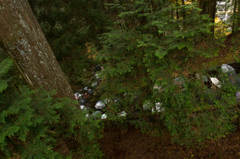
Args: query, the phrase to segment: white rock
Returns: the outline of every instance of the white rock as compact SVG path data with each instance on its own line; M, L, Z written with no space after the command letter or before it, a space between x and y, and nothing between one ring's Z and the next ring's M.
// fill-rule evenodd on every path
M128 114L124 111L120 112L118 115L119 117L123 117L127 115Z
M153 102L152 104L149 100L145 100L147 101L144 101L143 106L143 110L147 110L151 108L152 106L153 108Z
M210 77L210 79L214 85L220 88L222 87L221 83L218 79L214 77Z
M105 105L106 104L110 103L110 101L107 97L104 101Z
M107 117L107 115L106 114L102 114L101 119L106 119Z
M157 112L165 111L164 110L164 108L161 108L162 104L163 103L158 102L155 104ZM152 109L152 113L155 113L155 111L153 107Z
M74 94L76 99L77 101L82 95L80 93L76 93Z
M96 103L95 108L97 109L101 109L105 107L105 104L101 101L103 100L100 100Z
M88 110L87 109L86 106L82 105L80 105L80 109L84 111Z
M231 66L226 64L222 64L221 69L223 73L230 73L230 76L232 76L236 75L235 69Z

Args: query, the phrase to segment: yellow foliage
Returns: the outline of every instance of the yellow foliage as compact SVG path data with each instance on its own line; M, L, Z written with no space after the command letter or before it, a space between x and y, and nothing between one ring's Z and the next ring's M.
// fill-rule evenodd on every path
M219 17L216 17L215 20L214 33L215 31L215 38L218 38L216 39L223 37L225 37L231 33L228 29L228 25L219 19Z

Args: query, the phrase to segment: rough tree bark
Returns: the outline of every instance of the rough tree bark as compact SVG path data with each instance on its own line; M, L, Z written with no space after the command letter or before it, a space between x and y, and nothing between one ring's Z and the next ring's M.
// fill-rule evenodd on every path
M55 97L67 97L71 99L75 99L73 92L64 74L61 69L59 64L54 55L39 25L29 5L27 0L0 0L0 47L2 47L12 59L24 78L31 87L35 89L41 86L48 91L56 89L57 93Z

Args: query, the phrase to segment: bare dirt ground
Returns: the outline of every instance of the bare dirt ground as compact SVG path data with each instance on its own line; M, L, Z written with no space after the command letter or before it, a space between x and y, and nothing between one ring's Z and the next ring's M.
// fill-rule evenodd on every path
M103 158L108 159L165 159L204 159L208 158L219 159L221 155L221 159L236 159L240 158L240 127L238 127L236 131L220 139L219 142L213 141L207 141L204 148L192 148L188 149L179 145L171 143L170 139L170 135L166 135L163 142L165 145L165 158L164 155L164 149L162 145L162 137L153 137L147 134L142 133L141 131L134 128L133 126L128 129L123 130L119 129L105 129L103 133L103 138L98 141L101 143L102 150L105 155Z

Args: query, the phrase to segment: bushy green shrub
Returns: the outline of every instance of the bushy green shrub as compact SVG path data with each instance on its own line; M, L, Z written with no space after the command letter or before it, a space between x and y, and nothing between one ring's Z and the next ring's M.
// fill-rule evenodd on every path
M0 148L9 156L17 155L24 159L25 158L70 158L70 156L66 157L53 150L56 145L56 141L67 140L76 140L77 144L76 149L81 153L79 155L84 158L97 158L103 156L95 139L102 136L100 134L102 128L98 121L87 119L80 109L76 109L77 102L66 98L60 99L53 99L52 96L57 92L55 91L48 92L40 88L36 90L31 90L25 85L16 85L12 79L11 74L8 74L13 64L12 60L5 58L0 64L0 106L1 104L0 113ZM73 152L72 155L77 154Z
M125 109L129 115L137 111L144 113L143 103L148 100L154 109L155 103L161 102L164 109L161 113L161 118L164 122L164 126L169 130L173 141L182 144L189 146L196 142L206 141L207 138L216 139L225 134L231 126L230 121L237 113L227 111L229 107L235 104L235 96L228 96L222 87L217 94L221 93L221 100L215 99L214 93L208 93L208 91L214 92L214 89L205 89L201 82L192 77L197 73L204 74L203 70L195 70L187 65L194 66L196 57L209 58L218 56L218 51L221 44L219 39L213 39L210 27L213 25L210 20L209 15L203 15L199 14L201 10L197 7L197 3L177 6L169 1L157 1L154 6L150 1L142 0L137 0L126 4L116 1L112 4L108 4L115 10L118 11L118 17L110 32L104 33L101 37L103 48L98 52L93 52L97 59L103 63L104 69L101 74L102 81L99 87L102 92L102 99L108 98L109 99L119 98L120 102L117 104L113 102L109 104L108 113L117 113ZM177 76L185 79L184 91L174 81ZM172 11L177 9L184 10L185 14L180 14L178 19L173 16ZM154 91L154 85L160 86L165 91ZM218 108L218 115L213 115L213 109ZM209 97L213 101L214 105L205 100ZM136 122L141 126L145 127L148 125Z

